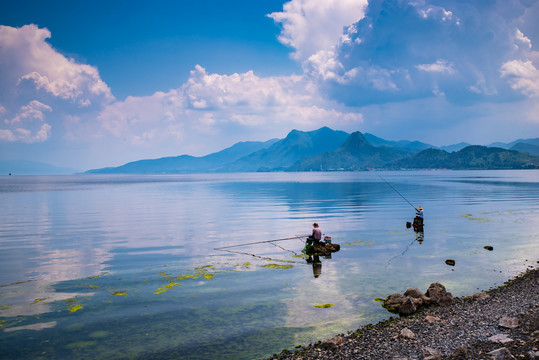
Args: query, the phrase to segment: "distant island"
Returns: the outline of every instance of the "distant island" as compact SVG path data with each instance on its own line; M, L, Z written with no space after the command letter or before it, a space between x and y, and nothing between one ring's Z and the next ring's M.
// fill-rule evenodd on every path
M185 155L135 161L116 167L88 170L86 174L164 174L183 173L300 171L356 171L374 169L479 169L483 170L502 169L539 169L539 138L517 140L511 143L495 143L490 146L483 146L461 143L444 147L439 147L416 141L388 141L367 133L353 132L352 134L324 127L317 130L308 132L293 130L283 139L274 139L263 142L241 142L221 151L200 157Z

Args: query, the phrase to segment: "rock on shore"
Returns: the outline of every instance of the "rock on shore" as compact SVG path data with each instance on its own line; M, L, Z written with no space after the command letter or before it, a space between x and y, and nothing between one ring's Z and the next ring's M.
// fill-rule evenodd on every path
M291 351L284 350L281 354L275 355L271 359L375 359L402 360L423 359L427 360L444 359L539 359L539 270L533 269L497 288L465 298L452 298L455 303L441 307L436 306L419 309L414 315L386 320L374 325L367 325L348 335L340 335L328 340Z

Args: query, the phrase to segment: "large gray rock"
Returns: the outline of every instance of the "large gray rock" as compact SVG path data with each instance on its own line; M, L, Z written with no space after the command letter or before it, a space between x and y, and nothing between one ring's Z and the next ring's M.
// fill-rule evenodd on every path
M404 296L409 296L413 298L421 298L425 295L419 289L415 288L411 288L405 291Z
M391 294L393 295L389 295L387 299L383 302L382 306L390 311L398 311L403 302L406 300L406 296L405 296L401 294Z
M455 301L452 295L446 291L445 286L439 283L432 283L429 287L425 295L430 298L433 302L441 306L452 305Z
M409 296L407 296L402 304L400 305L399 310L399 314L404 315L410 315L416 312L417 308L413 300L414 299Z

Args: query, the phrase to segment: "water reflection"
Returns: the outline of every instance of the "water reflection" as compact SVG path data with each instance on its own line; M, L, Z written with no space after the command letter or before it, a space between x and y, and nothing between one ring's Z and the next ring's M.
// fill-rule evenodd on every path
M539 195L538 172L481 172L481 180L476 172L392 172L383 176L412 202L428 208L428 242L423 229L414 232L402 226L410 219L410 206L373 173L277 174L231 174L175 176L55 177L0 180L0 285L0 323L2 330L0 350L9 357L36 357L46 350L62 349L57 358L139 357L150 349L164 358L233 358L259 358L292 346L330 336L388 316L372 299L415 287L423 288L435 280L448 284L456 296L492 286L526 267L525 260L539 256L536 244L539 239ZM301 235L315 221L323 221L324 231L343 247L338 254L301 256L304 239L276 244L260 244L234 252L215 251L219 247ZM47 344L47 349L27 342L27 331L36 330L36 343ZM448 257L458 260L452 272L442 262ZM328 308L313 307L315 303L336 305ZM105 332L112 334L104 338L95 335ZM493 246L493 251L484 250L485 245Z
M308 260L307 258L306 262L312 265L313 273L314 278L318 278L322 273L322 263L318 254L313 254L315 255L309 255Z

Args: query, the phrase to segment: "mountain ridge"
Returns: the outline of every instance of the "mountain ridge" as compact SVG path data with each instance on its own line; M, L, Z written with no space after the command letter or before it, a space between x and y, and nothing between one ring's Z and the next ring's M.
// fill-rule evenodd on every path
M183 155L133 161L120 166L86 170L85 174L161 174L215 172L294 171L309 171L366 170L374 168L396 169L469 168L497 169L502 168L539 168L539 138L520 139L507 143L497 142L488 146L472 145L464 143L438 147L418 141L401 140L395 141L382 139L372 134L357 131L350 134L343 131L323 127L312 131L291 130L284 139L272 139L265 141L246 141L240 142L220 151L199 157ZM5 161L0 161L0 173L27 174L72 174L79 170L58 167L48 164L29 161ZM496 151L486 149L498 145ZM472 150L460 152L470 146ZM479 152L475 146L484 149Z

